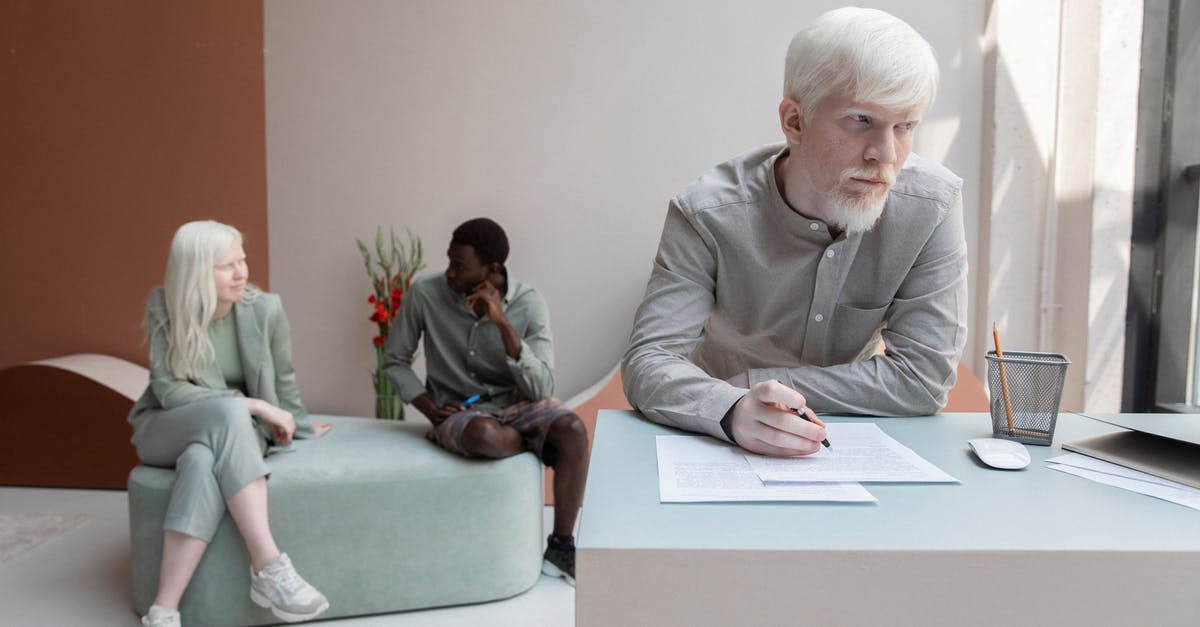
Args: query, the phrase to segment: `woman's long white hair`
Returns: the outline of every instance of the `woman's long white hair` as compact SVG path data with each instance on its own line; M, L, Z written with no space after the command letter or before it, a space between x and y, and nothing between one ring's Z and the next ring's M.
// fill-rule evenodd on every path
M825 13L793 38L786 57L784 96L797 102L807 123L821 99L837 91L853 96L856 101L900 108L931 105L936 95L939 78L937 62L930 44L907 23L883 11L853 7L845 7Z
M218 260L232 245L243 241L243 235L234 227L211 220L188 222L177 229L171 244L164 283L165 300L169 322L167 366L173 375L182 379L194 378L215 360L215 352L208 331L209 325L216 311L218 303L214 273L214 268ZM262 292L248 285L242 296L242 301L252 301Z

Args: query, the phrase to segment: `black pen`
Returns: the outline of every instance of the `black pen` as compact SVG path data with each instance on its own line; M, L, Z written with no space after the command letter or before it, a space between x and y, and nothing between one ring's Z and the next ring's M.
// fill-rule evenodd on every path
M806 413L801 410L794 408L789 408L793 413L805 420L811 423L813 422L807 415ZM820 442L827 448L832 448L827 438Z

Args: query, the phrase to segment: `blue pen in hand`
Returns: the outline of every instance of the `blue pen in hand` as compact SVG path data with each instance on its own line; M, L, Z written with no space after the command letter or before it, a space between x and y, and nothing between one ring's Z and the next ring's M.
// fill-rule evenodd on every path
M807 421L811 423L813 422L807 415L804 411L794 408L789 408L789 410L798 416ZM822 441L822 445L828 448L832 448L827 438Z
M471 407L470 406L477 402L481 399L480 395L476 394L468 398L461 404L464 409Z

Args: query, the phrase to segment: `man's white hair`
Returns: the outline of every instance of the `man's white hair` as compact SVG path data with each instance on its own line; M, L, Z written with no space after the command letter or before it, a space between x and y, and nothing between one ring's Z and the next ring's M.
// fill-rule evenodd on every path
M805 122L809 121L818 103L832 93L845 93L856 101L897 108L919 107L924 111L935 99L940 72L932 48L924 38L905 22L883 11L853 7L845 7L822 14L813 23L796 34L789 47L786 59L784 96L798 102Z

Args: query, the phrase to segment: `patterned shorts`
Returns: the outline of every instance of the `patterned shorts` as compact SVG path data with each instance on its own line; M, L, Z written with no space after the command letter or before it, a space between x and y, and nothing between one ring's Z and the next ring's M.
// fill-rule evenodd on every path
M544 450L546 438L551 425L557 418L575 413L556 398L552 397L541 401L522 401L501 409L471 408L452 414L436 426L433 431L435 441L443 448L451 452L468 457L473 456L462 448L463 433L470 420L478 416L487 416L495 419L502 425L509 426L517 430L523 438L524 450L533 452L544 464L553 466L557 461L555 452Z

